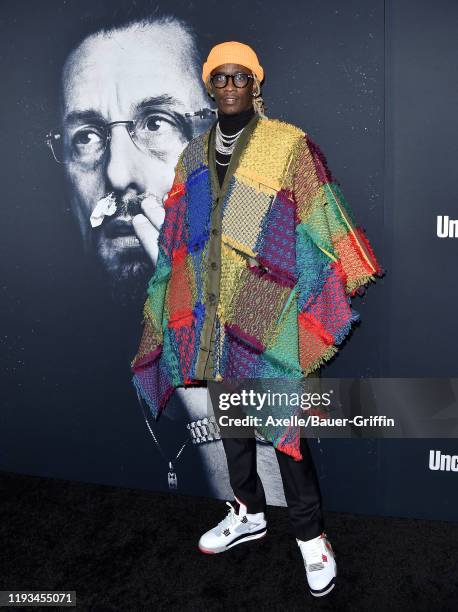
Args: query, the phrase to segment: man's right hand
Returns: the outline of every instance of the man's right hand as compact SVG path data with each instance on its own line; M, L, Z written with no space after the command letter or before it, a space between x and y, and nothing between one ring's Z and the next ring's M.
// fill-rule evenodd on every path
M158 256L158 236L165 217L165 212L163 202L156 196L151 195L142 200L141 207L143 212L134 216L132 220L132 224L135 232L139 240L155 267Z

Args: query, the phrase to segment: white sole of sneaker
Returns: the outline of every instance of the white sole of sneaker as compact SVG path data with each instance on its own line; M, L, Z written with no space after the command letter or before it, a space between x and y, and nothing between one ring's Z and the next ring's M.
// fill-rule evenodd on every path
M267 533L267 529L262 532L245 536L235 541L227 546L220 547L213 549L207 549L199 545L197 546L201 552L205 554L215 554L223 552L239 544L253 540L263 538Z

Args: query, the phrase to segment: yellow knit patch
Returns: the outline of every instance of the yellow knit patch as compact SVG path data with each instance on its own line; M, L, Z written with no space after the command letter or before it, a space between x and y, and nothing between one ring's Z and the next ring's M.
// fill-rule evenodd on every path
M236 169L238 170L234 173L237 180L242 183L267 196L275 196L276 194L281 188L280 181L270 185L265 183L266 177L261 174L255 172L248 169L242 169L244 170Z
M231 316L230 308L233 296L240 283L240 278L242 271L246 268L247 264L246 259L223 241L221 245L221 269L220 292L220 296L217 313L223 323Z
M194 265L193 261L192 254L188 253L185 260L185 267L191 293L191 305L196 303L198 297L197 292L196 280L194 272Z
M221 368L221 362L224 343L225 339L225 335L224 331L220 331L222 332L219 335L219 339L217 343L218 358L218 362L220 366L219 371ZM223 330L224 324L224 322L221 318L217 313L218 322L220 330ZM217 381L221 381L222 377L220 373L218 373L215 378Z
M304 136L304 132L295 126L277 119L261 118L258 123L241 157L237 170L237 174L276 190L280 189L283 184L288 167L291 161L291 154L298 139Z

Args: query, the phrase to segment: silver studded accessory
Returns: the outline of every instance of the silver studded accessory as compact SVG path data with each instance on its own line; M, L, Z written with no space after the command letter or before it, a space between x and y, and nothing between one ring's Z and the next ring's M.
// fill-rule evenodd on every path
M214 416L211 416L188 423L187 427L190 432L193 444L199 444L221 440L220 429Z

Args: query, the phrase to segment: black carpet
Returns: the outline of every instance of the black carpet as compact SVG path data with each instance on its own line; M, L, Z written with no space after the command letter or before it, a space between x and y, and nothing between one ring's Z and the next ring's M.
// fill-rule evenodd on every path
M77 483L0 472L0 590L77 590L77 610L190 610L194 611L235 610L259 611L334 610L433 611L458 610L458 524L420 520L384 518L332 513L325 513L327 532L335 551L339 571L337 586L331 594L321 599L312 598L307 592L302 558L289 528L286 508L268 507L268 534L262 541L243 544L219 555L203 555L195 546L201 534L225 517L227 507L224 502L202 498Z

